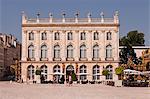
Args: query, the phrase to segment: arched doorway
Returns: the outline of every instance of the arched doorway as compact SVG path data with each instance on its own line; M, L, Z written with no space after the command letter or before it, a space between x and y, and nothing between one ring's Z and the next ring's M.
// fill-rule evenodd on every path
M72 65L68 65L66 68L66 75L72 75L70 74L74 73L74 67Z
M74 67L72 65L68 65L66 68L66 79L67 83L69 80L69 76L71 76L74 72Z

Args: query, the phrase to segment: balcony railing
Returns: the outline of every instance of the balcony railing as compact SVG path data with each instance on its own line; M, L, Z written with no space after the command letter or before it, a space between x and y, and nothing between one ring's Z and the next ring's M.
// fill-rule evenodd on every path
M102 59L98 58L92 58L93 61L100 61Z
M61 58L53 58L53 61L61 61Z
M48 58L40 58L40 61L48 61Z
M27 58L27 61L35 61L35 58Z
M59 24L57 23L64 24L62 23L69 24L76 23L76 19L78 23L81 24L85 24L91 22L89 23L99 24L103 23L104 24L113 24L114 23L114 19L112 18L105 18L104 17L103 22L101 18L92 18L91 17L90 22L88 18L77 18L79 19L71 18L64 18L66 19L58 18L51 18L53 19L47 18L40 18L37 20L36 18L32 18L30 19L26 19L26 23L35 24L35 23L46 24L50 23L50 22L54 24Z
M74 58L66 58L66 61L74 61Z
M80 61L87 61L89 59L85 58L79 58Z
M113 61L115 59L112 57L106 57L105 60L108 61Z

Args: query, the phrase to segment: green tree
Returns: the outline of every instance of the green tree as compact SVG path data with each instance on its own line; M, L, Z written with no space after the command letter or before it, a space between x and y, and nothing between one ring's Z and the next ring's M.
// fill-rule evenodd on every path
M129 58L131 58L134 63L137 64L138 64L138 60L136 56L136 52L135 54L133 47L132 49L132 46L144 46L144 42L145 42L144 38L144 34L143 33L139 33L136 29L135 31L130 31L127 35L127 36L122 37L119 41L119 45L122 46L124 46L123 50L122 48L119 54L120 58L120 64L127 64Z
M144 33L140 33L136 30L132 31L131 31L127 34L128 35L123 37L119 40L120 42L119 41L120 46L130 46L128 45L133 46L144 46L145 45L144 42L145 42L144 37Z

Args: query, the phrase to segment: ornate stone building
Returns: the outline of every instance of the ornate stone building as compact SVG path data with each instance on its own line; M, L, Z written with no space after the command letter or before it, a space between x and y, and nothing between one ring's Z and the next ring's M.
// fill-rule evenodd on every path
M102 73L103 69L109 69L109 74L106 78L106 80L116 80L117 76L115 73L115 69L118 65L119 61L119 23L118 14L117 10L112 18L105 18L103 13L100 14L100 18L92 18L90 12L87 16L87 18L79 18L79 14L76 13L74 18L67 18L65 13L62 14L62 18L53 18L53 15L50 13L48 18L40 18L40 14L38 13L36 18L28 18L23 11L22 18L22 57L21 61L22 73L22 77L23 81L31 80L35 80L35 72L37 67L41 68L42 73L40 74L44 75L46 80L53 80L54 77L58 81L62 75L68 75L73 72L78 76L78 80L94 80L98 81L102 80Z
M150 48L142 52L142 64L143 62L142 67L142 71L150 71Z

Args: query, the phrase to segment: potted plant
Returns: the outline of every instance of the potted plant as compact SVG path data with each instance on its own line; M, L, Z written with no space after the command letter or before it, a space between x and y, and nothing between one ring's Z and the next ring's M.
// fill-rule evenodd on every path
M105 69L102 71L102 75L107 76L109 73L109 71Z
M37 66L35 74L36 74L36 83L41 83L40 76L41 76L41 72L40 68L37 67L39 66Z
M115 71L116 75L118 75L118 80L115 81L115 86L120 87L122 86L122 76L124 68L125 67L120 66L116 68Z
M124 67L120 66L116 68L115 71L116 75L118 75L118 79L121 80L122 79L122 75L123 73Z
M72 76L72 79L73 83L77 83L77 78L75 73L73 72L71 76Z

